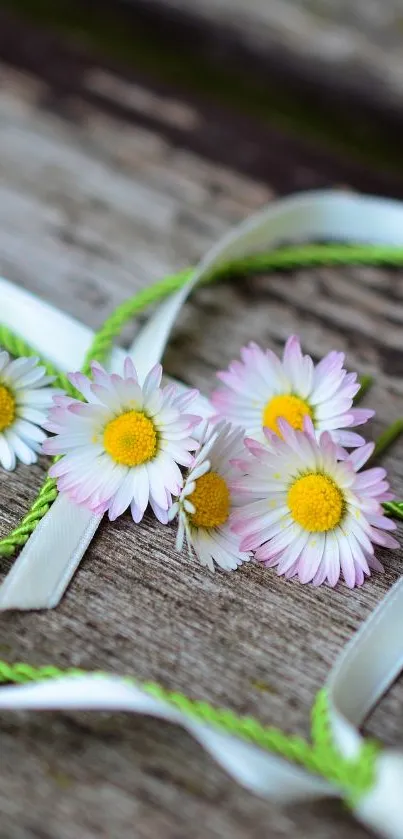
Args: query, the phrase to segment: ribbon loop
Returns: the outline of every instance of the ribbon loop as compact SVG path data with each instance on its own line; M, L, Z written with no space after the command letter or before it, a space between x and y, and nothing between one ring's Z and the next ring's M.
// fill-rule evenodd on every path
M403 752L386 750L378 758L376 766L376 777L374 785L359 801L354 809L357 818L386 839L403 839Z

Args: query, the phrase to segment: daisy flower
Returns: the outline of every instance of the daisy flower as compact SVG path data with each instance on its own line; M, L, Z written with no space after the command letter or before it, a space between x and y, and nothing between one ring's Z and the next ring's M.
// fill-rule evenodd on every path
M97 363L92 364L93 382L81 373L70 374L70 380L87 401L83 402L67 397L55 397L46 427L56 435L45 442L44 451L48 454L65 456L51 467L50 474L56 478L59 491L65 493L75 503L84 505L94 512L102 514L108 511L110 520L114 520L130 506L133 520L140 523L149 502L158 519L163 523L167 522L173 494L178 495L183 484L183 477L178 465L189 466L193 459L190 453L198 447L198 442L191 437L192 428L199 423L200 418L185 412L197 395L197 390L179 394L175 385L160 387L162 369L160 365L153 366L141 387L131 358L126 358L124 366L124 375L109 374Z
M372 468L359 472L374 450L374 443L367 444L339 460L337 446L326 431L316 440L311 421L305 419L303 432L294 430L285 420L279 420L280 436L266 429L268 445L264 446L251 439L245 440L250 455L241 464L247 475L236 482L235 487L249 502L233 515L233 530L241 539L241 550L256 550L255 558L269 567L276 567L278 574L290 578L297 575L302 583L312 582L316 586L326 581L334 587L342 573L349 588L362 584L371 569L384 570L374 555L374 544L394 549L399 545L388 531L396 530L396 525L383 514L381 502L392 499L384 468Z
M239 549L240 539L230 530L230 517L238 502L237 495L233 488L233 480L239 476L239 470L230 462L243 454L243 431L232 428L229 423L222 422L210 430L207 423L201 442L201 447L185 479L183 490L169 512L170 521L178 515L179 522L176 543L177 550L181 552L185 539L188 546L189 554L195 553L201 564L214 572L214 562L224 570L234 570L241 564L250 559L251 553Z
M302 355L299 338L292 335L286 343L282 361L270 349L264 350L254 343L241 349L241 361L233 361L227 371L222 371L217 374L225 386L212 393L212 401L218 415L244 428L247 434L255 439L265 442L263 428L267 427L279 435L278 419L283 417L295 430L302 430L304 417L311 417L317 437L324 431L329 431L334 441L344 447L355 447L363 445L365 441L360 435L346 429L364 423L375 414L371 410L352 408L353 400L360 387L355 373L347 373L343 367L344 353L331 352L315 366L311 357Z
M44 367L38 365L38 358L33 357L27 358L23 357L10 361L10 355L3 350L0 354L0 465L9 472L15 468L17 459L27 465L34 463L46 435L42 429L45 425L48 407L52 404L52 398L56 391L47 386L55 379L47 375Z

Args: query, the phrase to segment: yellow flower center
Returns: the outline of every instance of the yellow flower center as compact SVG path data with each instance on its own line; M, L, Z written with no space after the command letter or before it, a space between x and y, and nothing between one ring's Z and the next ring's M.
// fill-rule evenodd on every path
M228 487L225 481L221 476L211 470L196 480L196 486L194 491L188 498L195 508L195 513L190 516L191 522L194 526L208 528L217 527L225 523L229 516L230 504L230 495Z
M0 432L9 427L14 421L16 414L16 407L15 398L7 387L3 385L0 385Z
M296 396L287 394L274 396L266 405L263 412L263 426L267 427L281 437L277 423L278 418L284 418L295 430L303 430L303 421L305 416L312 416L312 411L309 405L303 400Z
M152 421L141 412L129 411L110 421L105 427L103 440L105 449L117 463L131 467L139 465L153 458L157 449L157 433Z
M340 522L343 516L345 507L345 500L342 492L333 480L324 474L316 473L310 473L299 478L293 483L288 492L287 500L290 511L295 521L300 524L303 529L313 532L323 532L335 528Z

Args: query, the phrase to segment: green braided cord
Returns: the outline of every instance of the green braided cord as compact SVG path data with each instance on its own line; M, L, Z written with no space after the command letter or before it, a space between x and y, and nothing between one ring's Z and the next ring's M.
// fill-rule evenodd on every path
M375 780L376 760L381 748L375 741L368 739L364 740L359 753L355 759L348 760L341 757L333 739L330 723L328 698L325 688L317 694L312 710L311 727L311 735L314 749L319 758L321 767L328 767L328 774L324 775L334 781L344 790L350 805L354 806L363 794L371 789ZM329 777L331 772L335 773L333 777Z
M338 787L353 806L374 784L376 760L380 748L371 741L365 741L358 756L349 761L340 754L332 739L326 690L322 689L317 695L312 711L312 743L299 736L286 734L277 728L264 725L251 716L240 716L227 709L217 708L204 701L193 700L181 693L168 691L159 684L150 682L140 683L130 676L124 679L155 697L168 703L182 712L192 720L203 722L239 737L327 779ZM77 669L62 670L53 666L36 668L24 663L10 664L0 659L0 683L10 683L23 684L64 677L89 675L88 671ZM111 675L104 672L94 672L93 676L106 677Z
M92 343L86 355L82 371L89 376L91 372L91 363L94 359L100 362L104 362L111 350L114 339L119 335L127 321L141 312L150 305L167 297L172 293L180 289L190 280L194 269L188 268L174 275L170 275L163 280L138 292L135 296L124 302L107 318L101 328L95 335Z
M386 511L391 516L398 519L403 520L403 501L389 501L391 502L386 502L382 505Z
M0 556L12 556L18 548L22 548L26 543L39 522L48 511L51 505L58 495L55 479L47 477L42 485L37 496L26 515L22 518L19 524L9 535L0 540Z
M281 248L270 252L253 254L224 263L203 278L203 284L229 277L242 277L248 274L266 273L270 271L288 270L325 265L358 265L363 264L393 266L403 266L403 248L384 246L332 244L328 245L306 245ZM90 361L104 362L111 350L114 339L119 335L126 322L152 304L158 302L181 288L191 279L194 269L187 268L141 291L132 298L122 304L109 316L95 336L86 356L82 370L86 375L90 374ZM56 485L53 479L47 478L41 488L35 501L18 526L6 537L0 540L0 556L11 556L24 545L57 495ZM0 326L0 343L15 355L39 355L34 349L4 326ZM82 398L72 387L66 376L41 358L47 369L52 375L56 375L56 383L77 398ZM360 398L370 385L370 377L362 377ZM382 451L401 433L401 429L394 432L387 442L382 443ZM399 513L389 510L403 519L403 501Z
M315 267L323 265L344 265L375 264L395 266L403 265L403 248L380 246L354 245L309 245L286 247L266 253L253 254L223 263L202 278L203 284L227 278L243 277L248 274L266 273L271 271L290 270L306 267ZM92 360L104 361L110 350L113 340L118 336L126 322L149 305L163 299L181 288L191 279L194 269L188 268L161 281L143 290L139 294L120 305L107 319L96 335L86 357L83 370L87 375L90 370L90 364Z

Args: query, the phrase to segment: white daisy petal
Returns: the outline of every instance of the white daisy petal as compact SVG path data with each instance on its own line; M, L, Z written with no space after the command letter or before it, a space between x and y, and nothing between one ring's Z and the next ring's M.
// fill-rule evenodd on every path
M144 515L144 510L140 509L136 504L134 500L132 500L130 507L131 514L134 522L136 524L140 523Z
M147 412L147 415L151 417L155 417L159 416L160 419L163 419L160 415L163 403L163 396L161 390L155 390L148 395L145 399L144 404L144 408ZM162 424L166 426L166 422Z
M269 439L269 445L263 456L261 444L247 442L250 457L240 461L245 474L233 484L242 497L244 505L231 514L231 528L240 539L241 548L256 550L255 559L289 578L298 576L301 582L319 585L326 581L334 587L342 574L348 587L361 585L371 568L380 568L376 559L372 564L375 543L393 549L398 545L388 531L396 527L383 514L381 503L390 492L384 469L374 468L357 474L361 464L367 460L373 449L370 445L339 460L339 450L327 431L317 440L308 433L294 430L283 419L279 424L283 439L274 434Z
M137 372L132 359L130 357L126 357L124 364L124 375L125 379L131 378L138 382L137 376Z
M107 503L109 510L110 503L124 480L127 473L127 468L113 463L110 473L108 475L104 475L104 478L96 493L97 497L97 501L101 504Z
M94 479L92 482L92 470L88 474L88 479L84 488L80 473L76 474L76 479L77 483L73 495L74 502L78 504L83 503L88 503L92 509L111 501L125 477L127 469L115 463L102 454L96 461L93 466L94 472Z
M291 336L288 340L285 346L283 360L283 366L288 379L291 383L293 393L297 392L304 400L309 394L312 387L314 369L312 360L307 356L303 357L301 349L300 342L297 336Z
M366 555L365 554L355 537L354 534L350 534L349 540L351 546L352 554L354 561L355 567L359 566L367 576L370 574L370 571Z
M16 421L14 427L15 431L24 439L28 441L35 441L41 443L46 439L46 435L43 430L38 427L32 423L21 418Z
M7 368L5 369L2 377L3 381L15 385L21 377L31 372L35 367L35 374L39 373L39 379L44 371L44 367L38 369L37 364L38 366L39 359L34 357L19 357L8 363Z
M9 362L9 354L5 351L0 351L0 373L1 373Z
M210 462L208 459L194 468L192 468L191 472L192 480L195 481L204 474L209 471L210 467Z
M307 583L313 581L319 569L323 556L326 541L323 534L315 534L315 537L310 537L303 550L298 565L298 575L301 583Z
M242 549L247 550L254 550L264 542L271 540L272 545L275 538L285 531L292 523L292 519L290 518L288 508L284 506L282 506L273 512L270 516L266 516L266 521L262 521L261 527L257 529L255 524L254 532L244 536L241 543Z
M149 495L158 506L162 509L167 509L167 501L164 476L162 472L160 459L156 461L151 461L145 466L148 474L149 486Z
M185 520L183 516L179 513L179 523L176 537L175 546L177 551L180 552L182 549L185 539L186 531L185 524Z
M79 488L75 489L74 496L75 502L78 504L83 504L89 497L94 497L104 483L105 479L105 472L100 463L97 462L92 465L92 469L89 472L87 478L80 480L81 476L79 471L70 474L70 482L73 487L76 487L78 482L80 484ZM64 485L67 490L67 483Z
M44 423L46 422L46 411L39 411L38 409L26 407L24 410L24 419L34 424L44 427Z
M76 450L78 447L83 446L90 445L91 443L92 436L86 428L83 431L75 433L71 432L64 434L56 434L54 437L46 439L43 445L43 450L46 454L55 455L59 455L64 454L71 450Z
M196 482L193 480L191 480L191 475L193 475L193 470L189 471L188 479L185 486L184 486L182 490L181 497L182 499L189 495L193 493L196 486Z
M4 435L11 450L13 450L17 458L25 465L31 465L37 461L37 456L30 446L11 429L5 429Z
M12 383L12 387L18 392L24 389L30 388L35 389L41 388L50 384L54 381L54 376L47 376L43 367L39 367L32 370Z
M99 362L93 361L91 364L91 370L93 378L93 382L112 390L111 377Z
M349 588L353 588L355 584L355 570L351 545L347 536L345 536L339 540L340 562L342 572L346 583Z
M113 498L109 510L109 519L113 521L125 512L131 504L133 497L133 477L130 469L122 481Z
M14 450L6 439L4 434L0 433L0 462L3 468L8 471L12 471L15 467L16 463L16 456Z
M140 522L149 503L160 521L166 523L173 493L181 490L183 479L178 464L191 464L192 458L190 452L198 448L198 441L191 436L193 427L199 423L200 417L182 413L177 406L178 392L176 385L160 388L160 367L154 368L146 378L144 388L140 387L133 363L129 360L124 365L124 375L109 374L99 365L92 363L94 383L81 374L71 374L70 379L74 385L86 397L86 403L68 397L56 397L48 416L47 425L56 435L44 443L44 450L50 454L64 455L61 461L51 467L51 473L56 479L59 490L68 494L71 500L101 514L107 512L113 521L130 506L135 523ZM195 392L185 399L188 405L199 395ZM173 440L166 439L172 433Z
M91 388L92 392L99 400L103 405L114 413L118 414L121 410L121 403L120 399L116 393L114 389L108 388L103 385L93 384Z
M228 424L223 422L214 427L207 424L203 430L200 447L193 464L185 477L183 488L169 514L169 520L178 517L177 550L181 552L185 539L190 556L193 551L200 563L213 572L216 564L224 570L233 570L251 558L250 552L240 548L240 539L231 529L231 516L236 506L232 483L239 472L232 462L242 454L242 432Z
M120 412L122 409L131 410L142 411L144 407L144 396L141 388L134 379L126 380L112 373L111 380L113 387L111 394L113 397L117 397ZM146 415L150 415L148 411Z
M190 445L185 449L183 445L175 444L171 441L163 441L164 450L174 461L183 466L190 466L192 462L192 457L190 453Z
M35 389L18 391L16 395L16 401L21 411L23 411L23 406L29 405L38 408L46 407L47 409L52 403L52 395L57 392L55 389L46 387L42 390ZM1 382L1 375L0 377L0 384Z
M163 477L165 488L171 493L177 495L181 490L183 483L183 476L176 462L163 451L160 452L158 459L158 467Z
M180 502L176 501L170 507L168 511L168 521L171 521L170 522L178 515L179 511L179 503Z
M47 386L54 379L46 375L45 367L38 365L38 359L34 357L10 360L8 353L0 352L0 432L2 439L0 461L3 468L10 470L15 468L17 459L26 465L36 462L36 454L46 437L44 429L47 424L46 410L51 406L53 397L59 392Z
M161 364L156 364L149 372L145 378L144 383L142 387L144 395L146 399L156 391L160 387L162 376L162 368Z
M168 524L169 518L168 514L168 510L161 507L154 501L152 496L150 496L150 505L157 519L163 524Z
M345 431L348 426L363 424L368 418L368 412L352 410L353 398L357 391L356 374L347 374L343 367L344 354L335 352L330 353L315 367L311 357L303 355L298 337L292 335L286 343L282 362L271 350L263 351L255 343L241 349L241 361L232 361L227 371L222 371L217 375L223 385L213 392L211 399L218 416L244 429L247 435L265 443L264 426L279 435L278 420L283 417L294 429L302 430L304 418L310 417L313 423L314 433L317 439L322 431L329 430L333 439L341 445L353 448L362 445L364 441L360 435Z
M309 538L309 534L301 530L300 534L296 538L292 545L288 547L287 551L282 554L280 560L278 560L278 574L284 574L292 568L300 557L304 550Z
M84 397L88 402L94 402L99 403L98 399L94 398L94 395L92 391L92 380L79 371L74 373L69 373L68 378L71 383Z
M233 544L226 538L225 529L212 529L205 533L205 537L210 543L211 556L219 566L227 570L235 570L244 561L249 559L249 554L238 552L236 543Z
M194 535L191 542L189 540L189 534L186 530L186 537L188 544L190 556L192 554L189 548L192 548L202 566L208 568L209 572L215 573L215 568L209 539L204 538L205 534L203 533Z
M345 520L343 523L343 531L350 536L351 532L355 536L358 542L367 553L373 553L371 542L364 528L351 514L347 513ZM361 518L363 523L367 525L366 530L370 531L369 523L362 517Z

